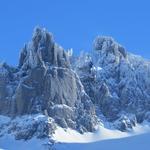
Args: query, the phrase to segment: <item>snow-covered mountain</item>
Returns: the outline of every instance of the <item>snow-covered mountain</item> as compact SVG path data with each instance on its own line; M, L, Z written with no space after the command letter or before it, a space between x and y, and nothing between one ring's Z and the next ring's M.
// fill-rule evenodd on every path
M114 39L110 37L98 37L94 40L93 47L90 53L86 53L82 52L80 56L76 57L72 55L72 51L66 51L54 41L52 34L45 29L39 28L35 28L31 42L25 45L20 54L19 64L18 67L12 67L4 63L0 64L0 142L0 148L11 150L7 144L7 139L9 139L9 143L14 142L18 143L20 142L29 145L33 144L34 145L25 149L37 149L33 143L39 141L40 146L44 145L44 147L38 149L48 149L61 148L56 143L60 141L59 139L66 138L69 130L70 130L70 134L79 135L74 137L84 141L84 134L94 134L89 138L88 142L92 142L92 137L94 137L98 134L97 139L103 132L97 132L100 127L100 131L107 130L104 134L120 132L120 135L135 135L131 133L138 127L150 121L150 62L138 56L128 53L123 46L114 41ZM60 128L63 132L58 132ZM124 136L115 136L118 137L126 137Z
M107 120L115 123L114 125L120 130L124 131L128 128L131 128L137 124L135 123L141 123L145 120L150 121L150 61L144 59L139 56L134 55L127 52L123 46L114 41L114 39L110 37L97 37L94 42L94 46L91 54L82 53L78 60L76 64L76 70L79 75L82 82L84 86L86 93L91 97L92 101L98 108L102 113Z

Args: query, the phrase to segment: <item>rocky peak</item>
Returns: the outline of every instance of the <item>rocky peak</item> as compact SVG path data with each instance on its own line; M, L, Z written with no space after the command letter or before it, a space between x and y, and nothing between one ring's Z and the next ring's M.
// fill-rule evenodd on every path
M95 40L94 41L94 51L95 49L98 53L102 53L104 55L110 56L110 55L121 58L125 58L127 57L127 53L126 50L111 37L103 36L97 36Z
M115 120L117 120L116 124L120 126L119 129L124 130L124 128L132 128L137 119L138 124L147 119L147 112L149 115L150 107L150 93L149 95L150 87L150 68L149 61L145 60L138 56L128 53L124 48L124 47L117 43L113 38L109 37L102 37L98 36L94 41L94 49L91 54L88 54L92 61L92 68L87 64L86 57L79 56L79 63L82 67L79 68L77 63L77 67L81 81L84 86L86 92L92 100L92 102L98 106L102 113L108 120L112 122ZM94 70L95 75L92 81L90 78ZM128 117L128 114L133 114L133 118ZM126 118L121 116L127 116L128 122ZM89 68L92 71L89 74ZM88 66L88 70L86 69ZM127 125L129 122L129 126Z
M68 57L66 53L61 46L60 46L54 42L53 35L46 30L38 27L36 27L33 34L32 41L25 45L21 52L20 56L19 67L25 69L30 68L34 68L38 66L46 66L47 64L50 65L58 67L63 67L68 68L70 65L68 59Z
M81 131L79 132L91 131L95 130L95 126L97 123L97 118L95 114L95 109L93 104L89 96L85 93L84 88L77 74L71 69L68 57L68 54L64 50L64 49L54 42L52 34L45 29L35 28L31 42L25 45L20 54L19 67L16 68L16 70L4 64L0 66L0 115L15 117L20 116L37 114L41 114L53 118L54 122L58 125L64 128L71 128ZM28 135L24 137L29 138Z

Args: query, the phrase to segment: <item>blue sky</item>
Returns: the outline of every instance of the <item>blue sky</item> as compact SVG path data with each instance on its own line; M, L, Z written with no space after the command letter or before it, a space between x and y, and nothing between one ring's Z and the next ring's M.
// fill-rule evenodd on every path
M114 37L117 41L123 45L131 52L141 55L146 58L150 58L150 0L11 0L1 0L0 3L0 61L5 61L13 65L17 65L18 61L19 52L23 45L30 40L32 36L33 28L37 25L44 27L46 27L49 31L53 33L56 42L63 46L65 49L72 48L74 49L74 53L78 54L80 50L88 50L92 49L92 43L94 38L98 35L105 35Z

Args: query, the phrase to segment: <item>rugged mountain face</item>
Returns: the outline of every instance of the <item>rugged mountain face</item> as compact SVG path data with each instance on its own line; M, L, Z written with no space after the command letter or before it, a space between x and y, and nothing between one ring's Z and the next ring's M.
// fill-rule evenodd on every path
M83 133L88 131L93 132L99 123L99 119L105 124L106 120L111 126L123 131L130 129L138 123L141 123L145 120L150 121L150 62L127 52L124 47L113 40L115 39L108 37L97 37L94 42L94 47L91 53L82 53L79 57L75 58L69 54L73 52L65 52L63 48L56 43L55 43L52 35L44 29L36 28L33 35L31 42L25 45L20 54L20 58L18 67L12 67L4 63L0 63L0 120L4 120L0 125L0 136L7 134L13 134L16 139L29 139L35 136L39 138L50 137L54 133L57 126L60 126L64 128L71 128L79 131Z
M36 28L33 35L31 42L25 45L20 55L19 65L17 68L13 68L4 63L0 67L0 115L15 117L32 114L42 114L49 117L53 120L53 124L57 124L63 128L67 128L69 127L77 130L81 132L90 131L94 131L97 123L94 106L89 96L85 93L84 88L77 74L71 69L67 53L57 44L53 41L53 36L44 29Z
M90 54L83 53L79 58L76 64L76 69L84 86L87 93L91 98L94 104L99 107L99 108L108 121L114 122L115 127L119 128L120 130L124 131L128 128L132 128L136 123L136 122L140 123L145 120L149 120L150 104L150 62L145 60L138 56L135 56L127 52L124 47L119 44L109 37L97 37L94 42L94 47L92 53Z

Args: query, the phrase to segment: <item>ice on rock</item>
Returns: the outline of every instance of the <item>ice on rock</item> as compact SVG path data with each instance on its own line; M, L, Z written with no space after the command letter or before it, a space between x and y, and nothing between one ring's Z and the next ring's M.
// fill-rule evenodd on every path
M21 52L20 57L19 66L14 69L8 66L0 67L1 72L0 77L4 79L0 81L0 115L9 116L13 118L19 116L39 114L42 114L53 119L54 123L64 128L70 128L80 131L78 132L94 131L97 123L97 118L95 114L94 104L91 101L91 100L84 90L83 86L77 74L71 69L68 55L66 51L54 41L52 34L45 29L39 28L35 28L31 42L25 45ZM40 129L41 124L37 122L36 124L27 125L28 130L26 129L24 133L24 130L19 125L14 129L10 129L10 133L15 129L16 134L15 133L16 138L23 139L28 139L35 135L40 130L39 132L44 132L43 134L48 137L50 132ZM30 135L30 130L32 126L36 126L33 132L32 130ZM49 126L43 122L43 126ZM17 131L20 129L21 128L21 131Z
M98 51L104 51L105 54L107 52L108 55L108 51L110 53L112 53L116 55L118 54L119 55L123 55L123 57L127 57L125 56L127 55L125 50L121 45L116 42L115 41L112 37L100 36L98 36L94 41L94 49Z
M101 122L115 128L125 132L133 129L134 126L139 123L150 120L150 62L138 56L128 53L122 45L118 44L112 37L97 37L94 41L94 46L91 53L84 53L83 51L79 57L73 55L72 48L67 52L59 45L54 40L53 35L46 30L46 29L39 28L35 28L31 42L26 43L20 54L19 66L15 68L4 63L0 65L0 115L10 119L8 119L0 124L0 135L11 134L17 139L30 139L34 137L39 138L51 138L57 127L59 126L66 129L70 128L81 133L95 131L97 125Z
M86 92L90 97L95 105L98 105L100 110L109 121L113 122L119 119L122 115L122 110L127 114L125 115L131 114L135 115L138 123L141 123L145 118L146 113L149 111L150 107L150 65L150 61L146 60L139 56L134 55L127 52L124 47L117 43L114 39L110 37L98 36L94 41L92 53L88 54L84 53L78 57L79 62L76 65L76 70L80 77L81 81L84 86ZM95 75L92 76L91 69L95 70ZM87 54L90 59L91 60L87 63ZM91 67L89 64L89 62L93 65ZM100 69L95 68L101 68Z

